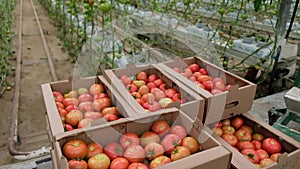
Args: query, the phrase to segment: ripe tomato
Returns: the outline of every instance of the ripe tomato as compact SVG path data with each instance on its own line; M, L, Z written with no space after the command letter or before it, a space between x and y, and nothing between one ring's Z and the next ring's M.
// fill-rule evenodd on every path
M251 143L254 145L254 149L257 150L262 148L262 143L261 142L257 140L253 140Z
M62 100L63 105L66 107L70 105L76 105L76 107L79 103L77 99L75 98L66 98Z
M164 149L162 145L158 143L154 142L150 142L152 143L147 144L144 149L145 153L147 159L152 160L155 158L156 158L163 155L164 153Z
M264 159L269 158L269 157L268 153L264 150L262 149L258 149L260 150L256 150L257 154L258 154L259 160L263 160Z
M88 159L93 156L97 154L103 153L103 149L102 145L99 144L95 142L92 142L88 144L87 147L88 148L87 157Z
M120 78L123 85L126 86L132 83L132 79L125 75L122 75Z
M169 98L171 98L178 92L173 88L169 88L164 91L165 95Z
M139 145L132 145L130 146L126 149L124 153L124 157L128 159L128 161L132 163L135 162L142 162L144 160L145 156L145 152L143 148Z
M124 152L124 148L120 144L115 142L113 142L109 143L109 144L105 146L104 151L105 154L112 160L116 159L115 158L123 156Z
M139 72L136 76L137 81L138 80L142 80L146 82L148 81L147 73L143 71L141 72Z
M180 73L180 68L176 67L175 67L172 69L178 73Z
M153 142L160 143L160 139L159 135L155 134L157 133L151 132L146 132L142 134L140 138L140 141L141 145L145 147L146 145Z
M204 75L208 75L208 73L206 69L205 68L201 68L200 67L199 72Z
M229 91L232 86L232 84L229 84L225 86L225 91Z
M279 141L273 138L266 138L263 142L262 146L264 150L266 150L269 154L280 153L282 149L282 147Z
M169 88L167 84L166 83L162 83L159 87L159 89L161 89L163 91L167 90Z
M236 136L239 141L246 141L250 142L252 139L252 138L251 134L247 132L247 131L243 129L240 129L236 131L234 135Z
M91 85L89 89L89 93L93 96L98 93L103 93L104 91L104 86L101 84L95 84Z
M205 90L211 91L211 90L213 86L213 84L211 80L207 80L207 81L202 82L203 87L204 85Z
M131 85L128 85L130 86L126 88L130 91L128 92L131 92L137 91L137 89L144 85L146 85L146 82L142 80L134 80Z
M161 136L166 135L169 131L170 127L168 123L166 121L162 120L159 120L157 121L152 125L151 130L157 134Z
M82 128L91 127L91 122L92 124L93 119L85 118L86 119L81 119L83 120L79 121L77 128Z
M187 68L184 70L184 76L188 78L192 76L193 75L193 71L191 69Z
M206 81L211 81L211 77L207 75L203 74L197 78L197 82L198 80L201 84L202 83Z
M164 149L166 153L167 154L171 154L176 147L182 145L182 141L178 135L174 134L170 134L166 135L162 140L161 143L164 148Z
M237 143L237 147L240 151L244 149L254 149L255 148L253 144L251 142L247 141L242 141Z
M273 153L275 154L271 154L270 159L276 162L278 162L279 156L282 154L280 153Z
M65 99L64 98L60 93L60 95L54 96L56 102L61 102Z
M151 102L156 101L155 95L151 93L147 93L143 95L142 94L141 100L142 98L143 102L147 103L145 102Z
M131 95L132 95L134 99L139 98L141 98L141 94L138 92L132 92Z
M81 95L77 98L79 103L86 102L92 102L94 100L92 96L89 94L83 94Z
M86 161L82 160L77 160L73 159L69 161L68 160L69 168L70 169L87 169L88 166L87 165Z
M105 154L103 153L99 153L101 154L98 154L89 158L88 161L88 165L89 169L108 169L110 165L110 161L109 157Z
M153 112L157 111L161 109L161 107L159 103L155 101L151 102L147 102L143 104L143 107L151 112Z
M191 155L191 153L189 149L187 147L183 146L179 146L177 147L173 150L173 151L171 155L171 160L174 161L181 159L190 155Z
M109 97L108 94L104 93L96 93L93 97L94 100L97 100L103 98L108 98Z
M225 85L223 81L216 81L214 82L213 83L213 87L212 88L217 90L224 91L225 89Z
M197 152L198 150L199 152L199 144L197 140L193 137L185 137L184 139L183 137L182 146L183 146L187 147L190 151L192 154Z
M157 86L155 87L158 87L165 82L164 81L164 80L160 78L152 82Z
M109 122L112 121L118 120L120 118L114 114L105 114L107 115L103 116L104 119Z
M111 162L110 169L127 169L129 165L129 163L127 159L123 157L118 157L116 158Z
M192 64L191 64L187 67L193 72L198 72L200 68L198 64L194 63Z
M102 114L98 112L85 112L84 115L85 120L87 117L87 119L91 119L95 120L101 118L102 116Z
M78 123L83 119L83 115L81 111L77 110L71 110L65 117L65 122L73 126L73 127L77 127Z
M74 139L66 142L63 147L63 155L68 159L82 159L86 157L88 150L87 146L85 142L79 139Z
M172 100L175 102L180 102L182 104L186 102L187 101L183 98L182 97L180 93L176 93L173 97L172 95Z
M124 149L127 149L129 146L134 145L139 145L140 143L140 141L138 135L134 133L130 132L125 132L127 133L124 133L121 137L119 141L121 145L122 145Z
M95 110L101 111L105 108L111 106L112 103L110 98L100 98L102 99L94 100L93 102L93 106Z
M224 134L234 134L235 133L235 129L231 126L223 126L222 129Z
M151 89L156 87L156 86L153 82L149 82L146 84L149 89L151 90Z
M78 106L74 105L70 105L68 106L64 109L68 112L72 111L73 110L78 110L79 109Z
M152 74L148 76L148 82L153 82L158 79L160 78L155 74Z
M236 130L240 128L244 123L244 120L240 117L235 117L231 122L231 126L233 126Z
M147 85L143 85L138 89L138 93L140 93L140 95L143 95L150 92L150 90Z
M58 110L59 112L60 117L64 117L69 113L64 109L60 109Z
M236 138L237 137L232 134L224 134L223 133L222 138L232 146L236 146L238 142L238 139Z
M127 169L149 169L145 164L137 162L133 162L135 163L131 163L128 167Z
M83 112L89 112L94 111L94 108L92 103L90 102L83 102L79 104L78 109L79 110Z
M260 163L261 167L263 168L273 163L274 163L274 161L268 158L261 160Z
M243 129L252 135L253 134L253 130L250 126L246 125L244 125L239 128L242 129Z
M102 116L105 116L107 114L116 114L114 115L119 116L119 112L117 108L118 107L108 107L104 108L101 112Z
M166 98L166 96L164 92L165 91L159 90L154 93L155 99L159 101L161 99Z
M60 109L64 109L66 107L60 102L55 102L56 104L57 109L59 110Z
M214 95L224 92L222 90L214 89L212 89L211 92L212 95Z
M253 163L257 163L259 162L259 158L257 152L253 149L244 149L240 152L244 155L245 155L246 158Z
M254 133L252 136L252 137L254 140L263 141L264 140L264 136L263 135L258 133Z
M149 166L150 168L151 169L158 167L171 162L171 159L169 157L165 156L160 156L156 158L151 161Z
M64 130L65 131L72 131L73 129L73 127L71 125L67 124L63 124Z
M175 134L179 136L180 138L181 139L182 139L187 136L187 132L183 126L181 125L175 125L170 128L170 132L168 133L173 134Z
M230 119L226 119L222 121L223 126L230 126L231 122Z
M58 96L62 96L62 93L57 91L53 91L52 93L54 97Z
M221 137L223 134L223 130L221 128L215 127L217 128L213 128L215 129L213 130L215 134Z

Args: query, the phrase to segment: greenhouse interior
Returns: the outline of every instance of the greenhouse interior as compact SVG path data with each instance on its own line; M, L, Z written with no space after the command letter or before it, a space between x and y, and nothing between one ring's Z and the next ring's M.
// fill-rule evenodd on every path
M0 136L0 169L173 169L299 169L300 163L300 11L299 0L2 0L0 4L1 19L0 34L0 107L1 111Z

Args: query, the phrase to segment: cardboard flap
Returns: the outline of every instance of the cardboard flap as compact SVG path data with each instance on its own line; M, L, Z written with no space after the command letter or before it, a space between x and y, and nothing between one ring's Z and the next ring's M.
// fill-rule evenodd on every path
M288 154L286 152L284 153L283 154L279 156L278 161L279 164L282 164L286 163L288 158Z
M91 122L91 126L94 126L108 123L105 119L101 118L94 120Z

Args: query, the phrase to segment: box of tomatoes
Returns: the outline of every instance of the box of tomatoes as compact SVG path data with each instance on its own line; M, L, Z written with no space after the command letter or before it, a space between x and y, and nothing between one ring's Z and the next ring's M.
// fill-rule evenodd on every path
M144 169L161 168L188 169L192 168L203 169L211 168L226 169L230 168L231 153L219 143L204 130L202 130L202 125L198 125L184 113L180 112L177 108L169 108L161 111L139 116L134 118L129 117L116 121L98 126L94 126L83 131L71 134L63 135L57 135L55 140L54 149L56 161L54 165L58 168L85 168L122 169L120 168L130 169L139 168Z
M75 130L82 130L87 127L112 121L131 116L137 116L134 112L119 95L119 94L113 91L109 83L101 76L96 76L84 78L73 77L68 80L48 83L41 85L46 111L46 121L48 125L48 133L51 140L52 141L55 135Z
M157 66L184 84L204 98L206 101L205 116L203 119L203 123L208 124L224 118L229 117L235 114L239 114L250 110L255 96L256 89L256 85L219 67L204 60L199 57L182 58L177 57L173 60L157 64Z
M233 153L232 160L232 168L242 168L253 169L257 168L278 169L294 169L299 168L300 164L300 143L269 125L266 123L256 119L255 117L248 113L244 113L239 115L219 121L219 122L208 125L207 130L210 133L226 148ZM199 119L197 123L202 123Z
M195 120L197 118L203 119L205 102L204 98L203 98L184 85L174 78L168 74L164 72L153 64L151 65L137 66L133 65L129 65L125 68L105 70L104 76L111 82L113 87L130 104L137 113L141 115L146 114L170 107L175 106L185 113L191 118Z

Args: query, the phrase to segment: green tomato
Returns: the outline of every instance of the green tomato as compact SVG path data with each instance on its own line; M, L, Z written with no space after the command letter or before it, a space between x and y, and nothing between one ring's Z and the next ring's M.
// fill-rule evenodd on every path
M218 11L219 14L222 15L225 13L225 9L223 8L219 8Z
M249 17L248 16L246 13L243 13L241 16L242 19L245 20Z
M229 12L234 12L235 10L234 6L233 8L232 6L229 10Z
M90 7L91 6L87 3L83 3L85 4L83 5L85 9L89 9Z
M111 7L112 6L108 3L102 3L99 7L99 8L103 13L107 13L106 12L110 11Z

